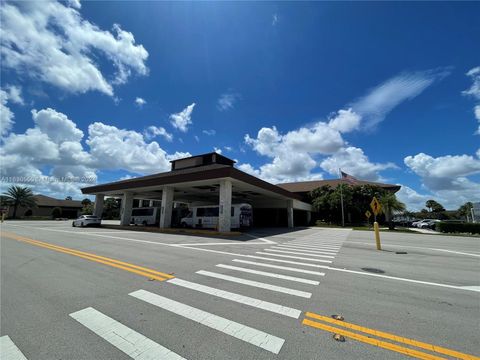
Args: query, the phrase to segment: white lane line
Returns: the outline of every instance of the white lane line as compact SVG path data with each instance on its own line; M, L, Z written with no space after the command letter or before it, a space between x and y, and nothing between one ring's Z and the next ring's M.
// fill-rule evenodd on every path
M480 255L478 254L468 253L456 251L448 250L444 249L432 248L432 250L444 252L452 253L456 254L472 256L476 257L480 257Z
M137 332L98 311L91 307L70 314L70 316L99 336L132 358L140 360L149 359L179 360L184 358Z
M333 259L335 258L334 256L315 254L307 253L291 251L287 251L274 249L265 249L262 251L276 252L288 254L299 255L303 255L315 257L320 257Z
M255 252L256 254L272 256L285 258L289 258L303 260L311 261L316 262L328 263L332 263L333 262L329 260L317 259L307 258L303 257L295 256L288 255L274 254L262 252Z
M272 244L276 244L276 242L274 241L272 241L260 236L246 233L245 235L251 238L259 240L264 242L265 243Z
M307 248L300 248L292 246L282 246L278 245L273 247L272 248L272 249L285 250L296 251L300 251L305 252L311 254L317 254L330 255L334 256L338 253L335 250L335 252L324 250L319 250L321 251L316 250L312 250Z
M211 277L223 280L250 286L283 293L295 296L306 298L311 298L312 294L311 293L289 288L274 285L255 281L245 279L227 275L212 272L208 271L201 270L196 272L197 274Z
M167 283L170 283L207 294L215 296L232 301L268 311L293 318L298 319L301 313L301 310L296 309L265 301L231 292L226 291L203 285L187 281L178 278L174 278L167 281Z
M289 271L294 272L304 273L314 275L320 276L324 276L325 274L326 273L314 271L296 268L269 264L262 263L244 260L238 259L234 259L231 261L247 264L264 267L272 268L276 269Z
M170 299L161 296L144 290L139 290L128 294L134 297L166 310L226 334L264 349L275 354L279 353L285 341L284 339L274 336L264 332L233 321L227 319Z
M292 281L313 285L319 285L319 281L312 280L285 275L262 271L239 267L221 264L217 264L216 266L222 268L249 273L260 275L273 278L277 278L279 279Z
M462 288L466 290L468 290L480 292L480 286L463 286Z
M15 344L10 338L8 335L3 335L5 336L0 337L0 354L2 359L7 360L27 360L27 359Z
M426 250L431 250L436 251L447 252L462 255L472 256L476 257L480 257L480 254L475 253L471 253L455 251L446 249L435 248L421 247L405 245L396 244L392 244L388 243L390 244L385 244L386 246L393 247L399 247L410 248ZM354 244L362 244L366 245L375 246L375 244L370 243L353 241L349 241L349 243Z

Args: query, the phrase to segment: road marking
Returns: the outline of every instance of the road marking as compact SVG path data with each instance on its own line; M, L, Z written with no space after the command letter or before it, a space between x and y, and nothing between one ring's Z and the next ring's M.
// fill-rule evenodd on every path
M276 242L274 241L272 241L258 235L252 234L250 234L246 233L245 235L249 237L257 240L262 241L265 243L272 244L276 244Z
M425 353L408 348L402 347L391 343L378 340L365 336L334 327L322 324L308 319L304 319L301 324L327 331L332 333L342 335L353 339L362 342L375 346L416 358L427 360L446 360L446 359Z
M319 281L317 281L301 278L273 273L261 271L251 269L221 264L218 264L215 266L228 269L238 271L260 275L268 277L281 279L283 280L287 280L313 285L319 285Z
M310 267L321 268L328 269L331 267L324 265L314 264L295 261L277 259L258 256L252 255L246 255L240 254L241 257L242 256L248 258L264 260L275 262L278 262L291 264ZM235 254L235 256L239 256L240 255L239 254Z
M430 344L399 336L389 333L364 327L354 324L313 313L308 312L304 315L308 317L325 322L350 329L390 340L407 345L450 356L461 359L469 360L474 359L480 359L480 358L453 350Z
M0 354L4 360L27 360L27 359L15 344L10 338L7 334L4 336L0 337Z
M32 239L6 232L2 232L2 236L15 240L37 246L63 253L79 257L88 260L106 265L127 271L133 273L160 281L162 281L175 277L173 276L162 272L117 260L89 253L44 242Z
M326 273L307 270L302 269L276 265L261 263L250 261L238 259L234 259L231 261L247 264L265 267L277 269L290 271L295 272L304 273L313 275L324 276L325 274Z
M191 282L176 278L166 281L169 283L215 296L232 301L268 311L293 318L298 319L301 313L300 310L265 301L235 293L226 291L203 285Z
M322 251L307 249L309 248L301 248L293 246L281 246L280 245L272 247L272 249L286 250L301 251L313 254L317 254L332 255L336 255L337 253L336 251L334 252L326 250L320 250Z
M480 257L480 254L475 253L471 253L455 251L446 249L435 248L421 247L405 245L395 244L388 243L390 244L386 244L386 246L397 247L412 248L416 249L429 250L444 252L447 252L461 255L465 255L469 256ZM375 244L364 242L360 242L349 240L349 243L356 244L361 244L366 245L375 246Z
M264 349L275 354L279 353L285 341L284 339L280 338L250 327L227 319L190 306L161 296L144 290L139 290L128 294L134 297L188 319L224 333L243 341Z
M208 271L201 270L196 272L198 274L215 278L233 282L254 287L265 289L305 298L311 298L312 294L308 292L301 291L284 287L274 285L240 278L222 274L212 272Z
M132 358L140 360L147 359L180 360L184 358L137 332L91 307L69 314L70 316L96 334Z
M289 258L301 260L305 260L314 262L331 263L333 262L329 260L317 259L303 257L295 256L288 255L274 254L262 252L255 252L256 254L272 256L285 258Z
M338 250L342 247L340 246L333 246L320 244L308 243L301 243L291 242L287 244L289 244L291 245L306 246L318 248L336 250Z
M303 255L315 257L320 257L334 259L335 257L335 256L316 254L306 253L300 252L288 251L273 249L265 249L262 251L276 252L288 254L301 255Z
M332 252L338 252L339 249L333 249L320 247L314 246L303 245L285 244L280 244L276 246L285 246L299 248L303 248L311 250L327 251Z

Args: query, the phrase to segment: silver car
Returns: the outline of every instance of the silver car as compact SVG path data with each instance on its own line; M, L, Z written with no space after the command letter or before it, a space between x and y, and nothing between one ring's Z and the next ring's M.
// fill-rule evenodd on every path
M101 224L101 218L98 217L93 215L82 215L77 219L72 222L72 227L77 227L77 226L81 227L90 226L100 226Z

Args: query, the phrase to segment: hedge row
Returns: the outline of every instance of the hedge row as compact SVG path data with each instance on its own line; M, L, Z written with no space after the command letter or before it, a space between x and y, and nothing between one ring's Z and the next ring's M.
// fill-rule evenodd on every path
M464 223L444 222L440 222L436 224L436 230L445 233L463 233L480 234L480 223Z

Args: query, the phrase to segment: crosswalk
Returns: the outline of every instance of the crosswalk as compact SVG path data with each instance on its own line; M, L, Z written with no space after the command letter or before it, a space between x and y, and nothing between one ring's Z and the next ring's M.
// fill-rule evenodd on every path
M209 311L203 306L196 307L188 298L182 297L182 301L165 296L176 292L161 291L166 287L181 288L193 295L209 296L220 301L225 301L234 306L242 306L241 311L255 312L260 311L267 315L293 320L299 319L302 313L301 302L311 298L316 286L321 285L321 280L334 260L349 232L345 230L314 230L302 237L276 243L255 252L255 255L232 257L231 264L225 263L214 264L212 268L195 270L188 280L175 277L164 282L155 292L142 289L131 292L128 297L158 311L166 312L173 316L192 322L192 325L206 327L247 345L256 347L271 354L279 354L286 341L277 332L276 328L268 329L269 322L254 326L248 323L248 317L237 318L233 312L227 316ZM170 360L183 359L182 348L168 349L169 344L162 344L162 339L150 339L136 330L114 319L92 307L88 307L70 314L70 317L131 358L140 360L153 359L166 359ZM15 347L22 356L20 351L10 339L4 340L5 336L1 338L2 349ZM26 358L12 355L9 359L24 359Z

